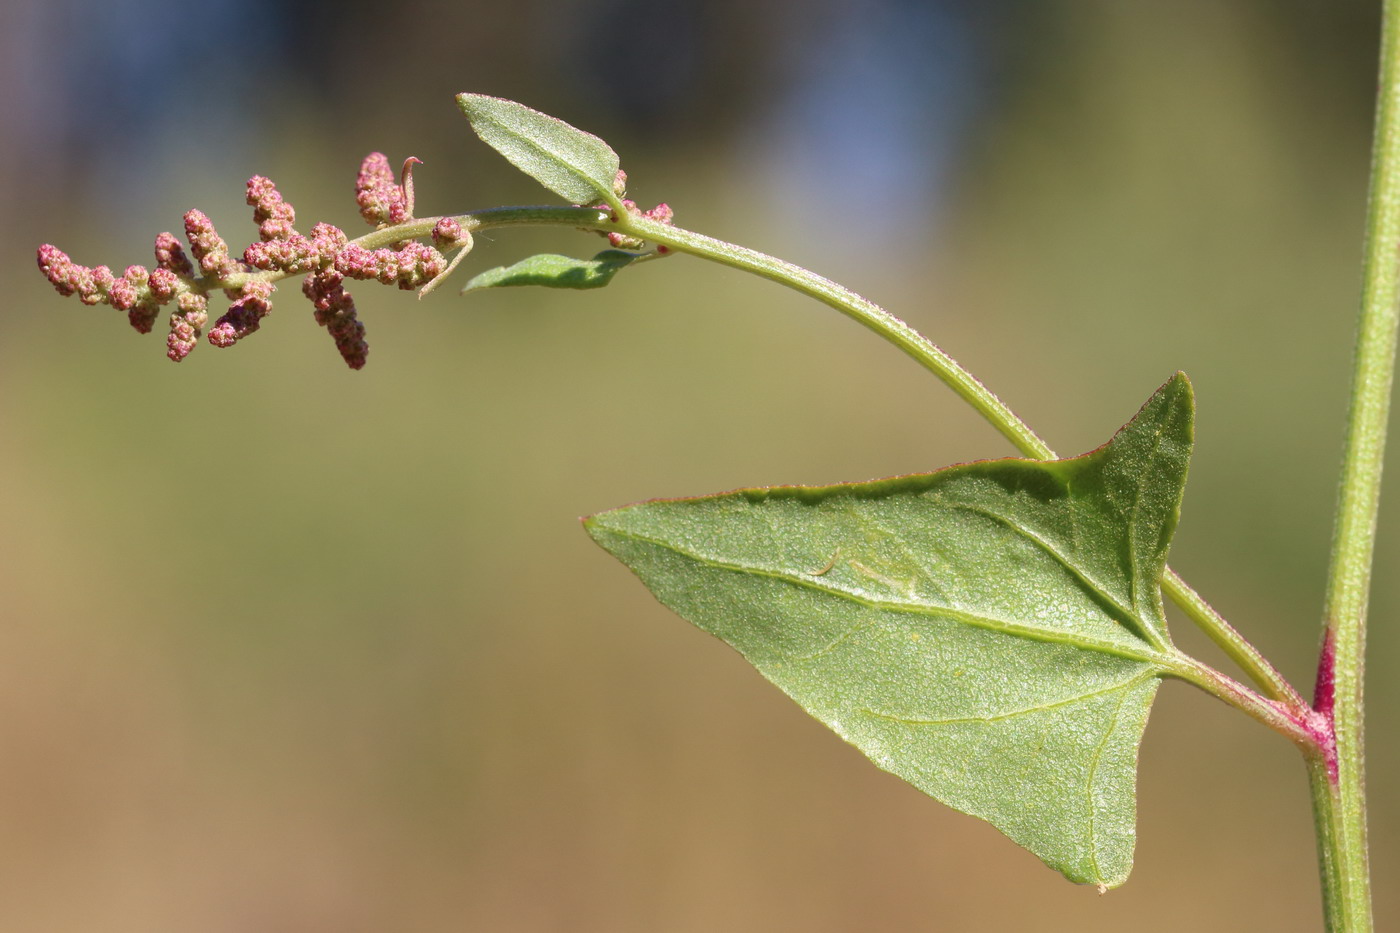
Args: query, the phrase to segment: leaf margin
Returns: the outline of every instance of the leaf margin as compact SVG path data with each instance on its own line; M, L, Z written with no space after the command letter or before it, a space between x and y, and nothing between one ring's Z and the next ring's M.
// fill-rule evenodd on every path
M1145 405L1103 445L1079 456L1050 461L1010 458L955 464L929 474L906 474L855 484L844 483L821 486L777 486L742 489L707 496L652 499L585 517L583 523L590 536L607 550L614 551L595 533L604 517L650 505L684 504L727 497L766 498L771 495L818 498L852 489L897 491L898 484L911 479L989 469L999 464L1017 464L1039 467L1048 471L1071 470L1077 465L1090 464L1095 456L1108 460L1103 454L1155 406L1161 409L1162 425L1171 424L1184 439L1185 454L1181 459L1178 487L1163 519L1164 532L1157 575L1165 568L1166 549L1179 517L1180 504L1194 433L1194 397L1188 377L1179 371L1152 396ZM950 801L887 764L847 733L839 721L821 716L808 701L800 698L736 643L678 609L643 578L643 583L670 609L739 650L760 673L786 693L804 709L856 747L878 767L894 774L948 805L985 820L1074 881L1096 884L1105 889L1124 883L1132 866L1132 850L1136 835L1136 783L1139 751L1150 707L1161 680L1171 675L1170 655L1175 652L1166 633L1158 580L1151 585L1156 613L1161 619L1163 641L1154 646L1161 652L1156 659L1145 657L1140 672L1122 687L1125 691L1137 684L1147 683L1149 689L1127 724L1130 735L1126 747L1118 747L1114 753L1129 758L1127 776L1128 789L1126 829L1119 833L1127 838L1126 859L1107 873L1095 867L1096 877L1053 863L1033 846L988 815ZM1116 711L1103 737L1105 743L1123 728ZM1147 625L1148 632L1137 631L1137 637L1147 643L1155 626ZM644 576L638 569L614 552L635 575ZM1134 610L1140 611L1145 607L1134 597ZM1072 702L1081 702L1085 697L1075 697Z

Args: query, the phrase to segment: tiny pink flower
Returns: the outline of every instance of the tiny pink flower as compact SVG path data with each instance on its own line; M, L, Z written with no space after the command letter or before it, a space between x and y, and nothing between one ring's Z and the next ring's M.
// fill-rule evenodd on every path
M151 294L158 302L163 304L173 299L181 285L181 279L176 273L167 268L159 267L150 272L147 282L148 288Z
M338 252L334 261L334 269L344 276L355 279L371 279L377 277L377 262L373 252L361 246L351 244Z
M114 281L108 291L108 303L117 310L128 311L144 298L148 292L146 281L149 274L145 268L138 265L128 266L121 278Z
M81 302L87 305L94 305L108 302L110 291L115 281L112 271L107 265L100 265L91 269L83 267L78 267L81 273L78 285L78 295Z
M130 324L138 333L145 334L151 332L155 321L159 314L159 306L153 301L147 300L138 303L128 311L128 319Z
M643 213L644 217L664 224L671 225L673 224L674 211L667 203L663 202L655 207Z
M461 245L463 240L463 230L459 221L452 217L443 217L437 223L432 232L432 238L435 246L441 249L450 249Z
M312 227L312 242L317 252L322 258L323 265L327 265L332 262L335 255L348 244L348 238L344 231L332 224L321 222Z

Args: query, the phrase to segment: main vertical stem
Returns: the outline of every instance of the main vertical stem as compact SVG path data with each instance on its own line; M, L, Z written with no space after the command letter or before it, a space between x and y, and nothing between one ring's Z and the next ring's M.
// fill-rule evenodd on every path
M1364 787L1363 700L1365 630L1385 440L1400 310L1400 0L1383 0L1379 88L1368 210L1363 290L1348 427L1325 608L1325 629L1317 695L1318 711L1332 714L1336 745L1335 762L1309 761L1328 929L1353 933L1372 930Z

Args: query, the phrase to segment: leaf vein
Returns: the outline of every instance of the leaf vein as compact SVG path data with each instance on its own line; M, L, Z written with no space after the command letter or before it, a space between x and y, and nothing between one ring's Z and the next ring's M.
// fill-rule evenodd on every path
M908 725L948 725L998 722L1037 712L1048 711L1132 687L1152 677L1155 673L1149 670L1137 674L1123 681L1089 692L1072 696L1049 703L1036 705L993 715L923 720L911 719L864 708L857 712L873 717Z
M1096 810L1093 791L1094 783L1103 752L1118 725L1118 719L1127 696L1127 689L1118 698L1118 702L1110 719L1109 725L1097 746L1091 759L1085 785L1087 812L1089 854L1095 876L1099 878L1103 877L1098 856L1099 849L1096 822Z
M814 660L834 650L861 630L869 625L868 621L862 620L840 635L834 640L825 646L805 655L792 656L787 659L788 663L800 663Z
M1091 573L1057 548L1053 543L1027 528L1023 527L1010 518L990 509L965 503L956 503L954 507L990 518L1036 545L1060 564L1120 616L1119 622L1135 632L1143 635L1158 648L1164 648L1154 627L1137 616L1136 612L1120 603ZM1130 585L1135 585L1135 560L1130 571Z

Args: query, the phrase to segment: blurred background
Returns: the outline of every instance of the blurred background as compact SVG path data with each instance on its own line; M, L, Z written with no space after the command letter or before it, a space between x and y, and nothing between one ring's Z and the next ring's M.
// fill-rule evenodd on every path
M373 351L365 371L349 372L291 284L259 334L229 353L203 348L179 367L164 360L162 333L138 337L119 313L58 298L34 269L34 246L51 241L87 265L149 263L151 239L197 205L238 249L254 236L242 184L254 172L272 176L301 216L360 230L350 185L366 151L417 157L420 215L549 198L472 137L451 99L461 89L514 97L599 134L619 151L642 206L668 200L681 224L813 267L885 305L960 358L1066 455L1097 447L1177 368L1192 375L1199 398L1198 447L1172 563L1305 689L1311 686L1356 306L1378 15L1373 1L837 0L677 3L614 0L433 4L8 0L0 40L0 193L11 220L0 233L0 813L0 929L20 931L381 931L1318 930L1321 924L1304 770L1290 745L1187 686L1163 688L1142 751L1138 864L1129 884L1105 897L1067 883L983 823L946 809L873 767L755 674L733 651L669 614L580 530L574 517L643 498L704 493L746 485L860 480L1012 453L1006 443L920 368L838 314L768 283L685 257L643 266L598 293L442 291L425 300L372 285L354 289ZM1400 687L1400 490L1390 489L1382 519L1370 654L1370 783L1378 926L1400 921ZM596 240L559 230L482 238L468 268L511 262L537 248L590 255ZM1182 621L1177 639L1216 659Z

